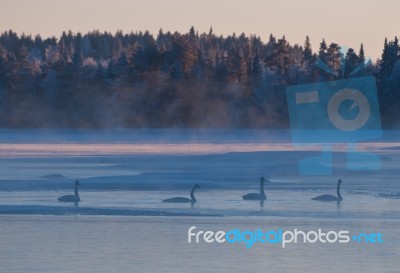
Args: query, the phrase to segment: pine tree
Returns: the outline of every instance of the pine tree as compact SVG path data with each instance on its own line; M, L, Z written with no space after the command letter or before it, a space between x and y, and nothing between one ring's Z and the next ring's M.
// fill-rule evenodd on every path
M346 54L345 59L345 69L344 74L345 78L349 77L352 72L357 68L360 63L360 57L355 53L354 49L350 48L349 48Z
M400 86L400 82L396 73L394 69L399 59L400 55L398 41L397 37L392 41L388 42L387 38L385 39L384 46L381 59L379 62L380 71L379 69L379 88L379 97L381 110L382 114L382 118L383 126L387 128L391 128L395 125L398 125L398 121L396 119L398 116L398 110L400 107L400 102L399 95L398 91Z
M398 41L397 37L392 41L388 42L386 37L385 39L384 46L381 59L379 62L380 69L379 76L382 81L387 77L389 77L392 71L393 67L395 63L398 59L400 54L399 53L399 48Z
M127 82L128 76L128 57L125 51L122 51L119 58L114 67L111 66L110 69L112 69L112 75L116 75L116 77L118 80L118 84L123 84Z
M265 49L265 56L267 57L272 54L273 54L274 51L276 47L276 38L271 34L270 34L268 43L266 44Z
M82 37L81 33L77 33L74 43L73 50L72 60L73 68L74 69L76 73L82 68L83 60L83 56L81 52L82 44Z
M198 38L196 34L193 26L192 26L189 32L189 34L182 37L181 41L183 44L183 53L182 60L183 72L187 75L189 75L195 72L195 66L197 65L198 61L199 54L198 49Z
M331 43L328 48L327 51L326 59L327 63L331 68L333 71L338 72L341 68L341 62L342 54L340 51L340 47L339 45L335 43Z
M397 35L394 39L393 43L394 51L394 55L398 57L400 52L399 41Z
M324 38L320 44L320 46L318 54L318 58L322 61L326 63L327 61L327 46L325 41Z
M26 77L29 77L32 72L31 67L31 65L29 61L29 53L27 47L23 45L17 50L16 59L17 57L17 62L16 66L18 70L18 76L22 79L26 80Z
M361 43L359 52L358 57L359 63L364 63L366 59L365 56L363 43Z
M312 50L310 40L308 35L307 34L306 39L304 43L303 58L303 59L306 66L307 68L313 62L312 58L313 58Z
M266 67L272 71L276 72L277 73L285 78L288 76L288 73L293 63L293 59L291 55L290 48L290 47L286 40L284 36L274 45L274 48L273 53L266 57L265 62Z
M262 78L262 67L261 60L257 52L253 55L250 66L250 74L253 75L255 80L258 81Z

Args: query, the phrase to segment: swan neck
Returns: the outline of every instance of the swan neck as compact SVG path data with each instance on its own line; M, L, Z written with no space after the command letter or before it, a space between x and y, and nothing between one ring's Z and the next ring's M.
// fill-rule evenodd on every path
M195 203L196 199L194 195L194 192L196 188L197 187L193 187L191 191L191 192L190 196L193 203L194 201Z
M260 194L261 196L265 196L264 187L264 183L262 182L260 182Z
M340 193L340 184L338 181L337 190L337 195L339 200L343 200L343 199Z
M75 185L75 196L79 196L78 191L78 185Z

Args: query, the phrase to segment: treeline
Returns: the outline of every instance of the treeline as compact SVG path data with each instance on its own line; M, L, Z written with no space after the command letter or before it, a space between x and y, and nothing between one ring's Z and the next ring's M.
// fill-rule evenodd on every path
M307 36L304 45L290 45L285 37L277 38L271 35L265 44L258 36L234 35L224 37L215 35L211 28L209 33L198 34L192 27L188 33L164 33L161 29L156 37L147 32L125 34L121 32L113 33L95 31L85 34L63 33L59 39L54 37L43 39L39 36L18 35L10 30L0 35L0 127L13 128L43 127L50 128L108 128L112 127L147 128L179 127L186 128L280 128L289 126L285 90L290 85L372 75L377 77L383 124L388 128L399 126L398 112L400 108L400 52L397 37L392 41L385 41L381 60L375 63L367 62L362 44L357 50L349 49L344 54L338 44L322 41L314 52ZM326 65L328 69L321 69L321 63ZM364 63L363 69L355 69Z

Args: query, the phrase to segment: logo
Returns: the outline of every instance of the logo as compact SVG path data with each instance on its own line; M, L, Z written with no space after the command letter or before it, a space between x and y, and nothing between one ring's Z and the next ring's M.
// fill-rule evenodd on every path
M360 91L353 89L342 89L336 93L332 96L328 103L328 117L334 126L340 130L345 131L354 131L359 129L363 127L369 119L371 110L369 102L367 98ZM354 119L344 119L340 113L339 109L340 105L346 101L346 100L351 101L352 105L348 111L351 111L359 106L358 113Z
M292 141L295 146L313 145L317 144L322 146L321 155L317 157L311 157L303 159L298 166L299 173L303 175L332 175L332 145L339 143L347 143L347 170L375 170L380 169L381 163L378 155L357 151L357 143L363 141L377 139L382 136L379 105L375 77L363 77L340 80L292 86L288 87L286 91L290 122Z
M344 230L336 231L332 230L326 231L319 229L315 231L304 231L296 229L292 230L282 230L281 228L274 230L267 230L267 231L259 229L253 230L241 230L237 228L226 231L210 231L196 230L196 226L191 226L188 230L188 243L198 243L202 242L210 244L211 243L217 243L244 244L246 248L250 248L258 243L265 244L277 244L284 248L285 248L290 244L296 244L300 243L307 244L321 243L326 244L332 244L336 243L340 244L357 243L369 243L373 244L378 243L383 243L383 235L380 233L368 233L362 232L358 234L351 236L350 231Z

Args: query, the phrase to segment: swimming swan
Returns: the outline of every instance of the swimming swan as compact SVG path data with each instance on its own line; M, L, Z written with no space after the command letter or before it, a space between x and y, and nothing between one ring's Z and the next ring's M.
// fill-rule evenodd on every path
M339 178L337 185L337 197L332 195L326 194L315 197L310 200L327 201L337 201L339 202L343 200L343 199L340 193L340 185L344 182L340 179Z
M200 188L199 184L195 184L192 189L190 194L191 198L180 197L176 197L163 200L161 201L163 202L180 203L195 203L197 201L195 197L194 198L194 193L195 189L200 189Z
M58 198L58 201L61 202L79 202L81 201L78 192L78 187L80 184L78 180L76 180L75 183L75 191L74 195L65 195Z
M260 193L249 193L241 197L246 200L258 200L262 201L267 199L267 198L264 191L264 184L265 180L264 177L261 177L260 182Z

